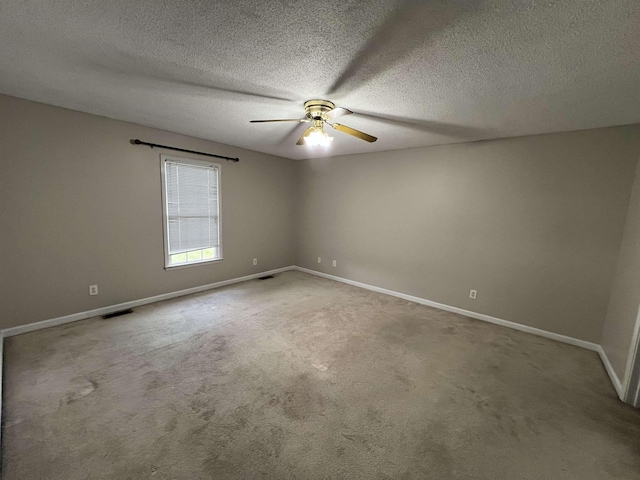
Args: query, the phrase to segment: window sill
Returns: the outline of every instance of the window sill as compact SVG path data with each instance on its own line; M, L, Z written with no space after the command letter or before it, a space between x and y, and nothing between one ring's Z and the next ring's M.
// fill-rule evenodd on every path
M223 261L223 258L218 258L220 259L216 259L194 262L176 265L166 266L163 268L168 271L170 270L181 269L190 267L206 265L216 263Z

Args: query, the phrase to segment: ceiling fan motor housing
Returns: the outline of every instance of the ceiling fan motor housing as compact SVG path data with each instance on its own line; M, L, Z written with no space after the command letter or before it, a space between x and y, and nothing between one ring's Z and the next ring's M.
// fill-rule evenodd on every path
M317 120L324 120L327 113L328 113L335 108L335 103L325 100L308 100L304 105L306 114L306 118Z
M296 144L301 145L310 144L305 142L310 135L315 132L325 137L328 137L322 129L325 123L335 129L347 134L368 142L374 142L378 139L375 137L350 127L336 123L330 123L329 120L333 121L338 117L354 113L347 109L340 107L336 107L333 102L326 100L315 99L304 102L305 113L305 117L301 119L296 118L292 119L251 120L251 123L286 122L313 122L313 126L308 128ZM327 145L320 142L320 145Z

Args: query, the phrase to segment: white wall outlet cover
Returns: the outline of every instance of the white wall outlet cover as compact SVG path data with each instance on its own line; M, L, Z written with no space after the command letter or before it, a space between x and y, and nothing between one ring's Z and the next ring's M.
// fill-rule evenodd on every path
M470 290L469 298L474 299L478 298L477 297L477 290Z
M258 264L257 258L254 258L253 260L253 264L254 266Z
M96 285L90 285L89 288L89 295L97 295L98 293L98 286Z
M334 267L338 266L337 265L337 264L336 260L333 260L332 265Z
M318 257L317 261L319 262L317 263L321 263L321 257Z

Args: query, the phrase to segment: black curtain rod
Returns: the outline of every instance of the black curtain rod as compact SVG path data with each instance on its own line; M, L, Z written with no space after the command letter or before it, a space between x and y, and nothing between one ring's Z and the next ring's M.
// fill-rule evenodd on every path
M136 145L146 145L152 148L157 147L177 151L196 154L201 155L223 159L228 161L239 162L239 158L235 158L223 156L207 153L190 150L174 147L163 145L150 143L142 141L138 139L131 139L129 143Z

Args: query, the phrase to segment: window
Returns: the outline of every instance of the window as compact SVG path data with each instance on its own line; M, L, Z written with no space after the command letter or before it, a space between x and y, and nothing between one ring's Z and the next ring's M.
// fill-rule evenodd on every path
M221 260L219 202L219 189L220 165L201 161L171 157L162 155L161 159L162 163L164 228L165 242L165 264L166 268Z

